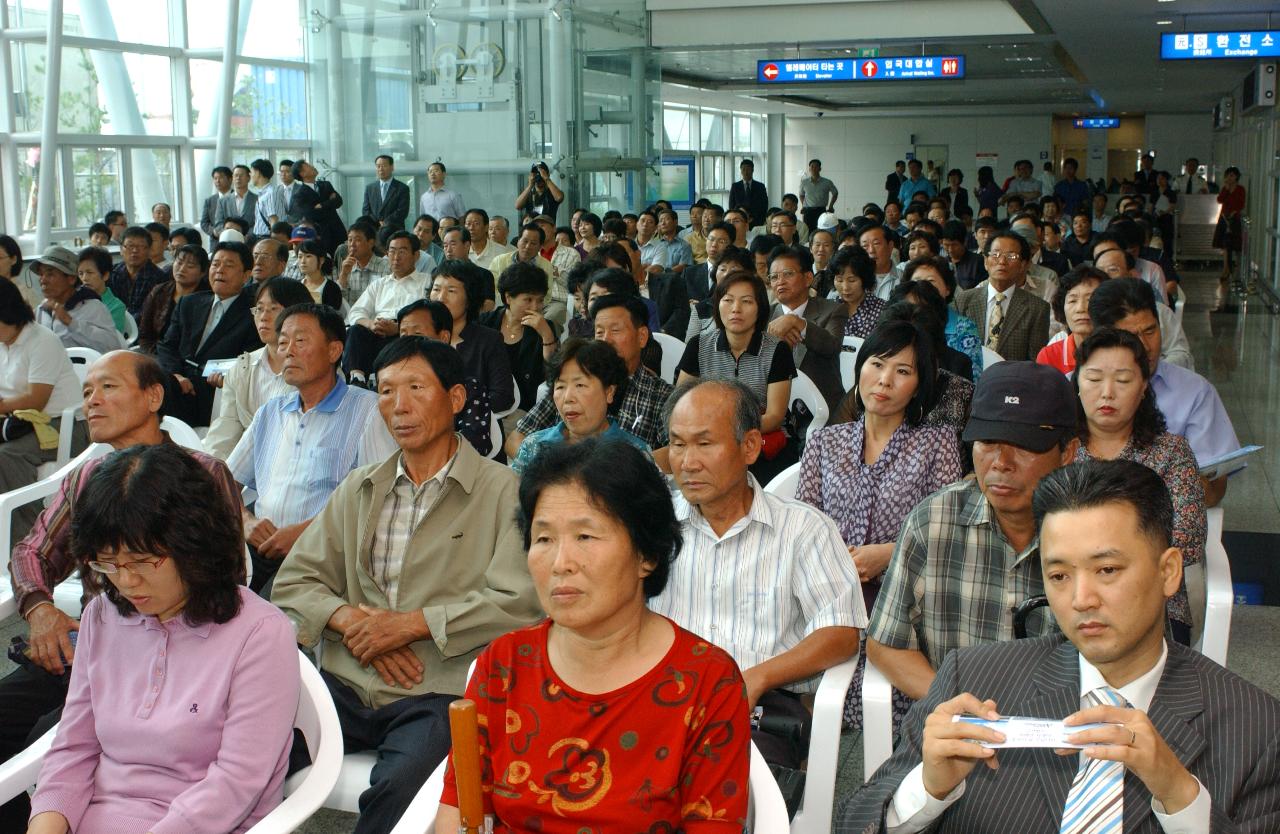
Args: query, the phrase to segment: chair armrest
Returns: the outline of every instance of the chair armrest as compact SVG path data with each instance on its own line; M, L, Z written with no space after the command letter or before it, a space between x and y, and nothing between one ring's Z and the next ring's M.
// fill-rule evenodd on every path
M892 687L881 671L868 660L865 665L862 695L864 734L864 778L870 778L871 774L891 756L893 747L892 732Z
M825 834L830 831L844 707L860 656L856 654L851 658L828 669L823 674L815 696L804 792L801 805L792 821L791 834Z
M444 776L448 760L446 758L433 772L417 793L405 812L392 830L390 834L429 834L434 831L436 817L444 784Z
M4 589L0 594L0 622L18 613L16 598L10 590Z
M82 407L78 405L62 410L59 431L59 440L56 461L59 468L71 459L71 447L76 419L82 419Z
M0 802L6 802L22 793L35 784L41 767L43 758L50 748L57 730L56 725L24 750L0 765Z
M1199 647L1202 654L1220 664L1226 666L1234 595L1230 563L1222 542L1223 520L1223 509L1216 507L1207 510L1207 530L1204 566L1206 597L1206 614Z

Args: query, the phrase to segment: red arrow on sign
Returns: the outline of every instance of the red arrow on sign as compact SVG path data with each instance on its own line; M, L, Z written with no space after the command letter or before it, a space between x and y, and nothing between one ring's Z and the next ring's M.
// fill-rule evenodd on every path
M763 74L766 79L771 81L778 77L779 72L778 67L774 64L767 64L763 70Z
M868 60L864 63L862 67L864 75L869 78L875 76L878 71L878 65L873 61Z

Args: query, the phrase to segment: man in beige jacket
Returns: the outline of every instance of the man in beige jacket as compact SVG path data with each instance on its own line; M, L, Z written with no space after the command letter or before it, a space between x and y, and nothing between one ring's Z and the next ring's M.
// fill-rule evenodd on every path
M516 520L518 478L509 468L483 458L454 432L454 417L467 402L462 361L451 346L419 337L403 337L384 348L375 361L381 414L400 449L385 462L356 469L339 484L325 508L297 541L277 574L272 599L297 625L299 643L309 647L324 640L320 668L336 704L347 751L374 750L378 756L369 788L361 797L357 833L389 832L450 746L447 705L463 693L469 664L490 639L541 617Z

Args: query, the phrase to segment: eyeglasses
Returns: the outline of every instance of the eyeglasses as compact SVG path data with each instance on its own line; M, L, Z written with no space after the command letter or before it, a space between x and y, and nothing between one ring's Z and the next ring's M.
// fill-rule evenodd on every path
M774 273L770 273L768 276L768 280L772 282L782 279L790 279L800 274L799 270L790 269Z
M168 557L161 556L145 559L119 563L96 561L89 561L88 566L95 572L107 575L116 575L123 571L127 571L135 576L152 575Z
M256 305L250 308L250 312L254 317L273 316L277 315L285 308L281 307L265 307Z
M1013 252L1003 252L993 251L987 253L986 258L992 260L999 262L1016 263L1022 259L1021 253Z

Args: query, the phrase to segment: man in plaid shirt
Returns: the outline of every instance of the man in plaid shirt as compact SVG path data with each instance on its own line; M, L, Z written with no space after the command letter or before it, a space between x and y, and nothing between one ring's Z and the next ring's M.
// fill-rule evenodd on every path
M1031 505L1034 490L1043 476L1073 461L1079 444L1076 427L1077 402L1071 383L1055 368L1026 361L1000 362L984 372L974 392L971 415L962 439L972 443L976 480L962 480L939 491L917 505L905 522L871 615L867 635L867 655L896 688L915 700L924 696L945 656L953 649L1013 639L1013 610L1026 599L1044 594L1039 557L1039 543ZM1058 631L1050 610L1042 606L1027 616L1027 636L1041 636Z
M617 418L622 428L646 441L660 464L665 463L668 441L662 408L674 387L641 364L641 351L649 340L648 309L638 296L609 295L598 298L591 307L595 337L612 345L626 365L630 374L626 391L618 411ZM505 448L509 457L514 458L525 436L556 424L559 418L552 396L548 393L517 424L517 428L507 439Z
M53 604L53 588L71 575L77 565L70 548L71 526L77 496L104 457L89 459L68 475L29 535L13 547L9 572L18 610L28 623L32 665L20 665L0 682L0 764L24 749L58 721L66 695L74 651L69 634L78 630L78 622ZM122 350L106 354L86 371L84 409L92 441L120 449L139 444L153 445L170 441L160 429L159 409L164 398L164 372L153 357ZM241 490L224 463L202 452L189 452L211 473L238 520L241 516ZM0 807L0 831L25 831L29 810L27 793L22 794Z

